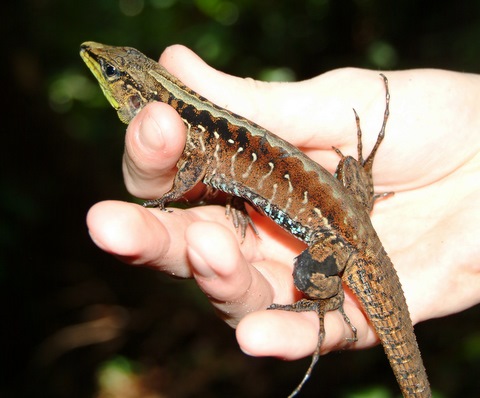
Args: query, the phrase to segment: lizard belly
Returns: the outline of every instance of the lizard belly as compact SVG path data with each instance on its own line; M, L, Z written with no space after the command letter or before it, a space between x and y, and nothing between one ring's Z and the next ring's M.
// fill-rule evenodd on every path
M247 188L244 184L233 181L227 181L226 179L216 176L212 177L206 177L203 182L212 187L228 194L245 199L253 205L257 209L271 219L277 224L299 239L307 243L309 242L312 235L311 229L305 225L289 212L281 208L273 203L268 199L259 194L252 189Z

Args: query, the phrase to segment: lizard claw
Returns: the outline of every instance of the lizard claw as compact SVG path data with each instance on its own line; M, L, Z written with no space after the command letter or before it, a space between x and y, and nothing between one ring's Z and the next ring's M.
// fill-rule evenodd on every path
M338 309L342 315L346 324L349 326L353 334L353 337L346 338L347 342L352 343L354 343L358 341L357 334L357 330L353 325L348 317L345 312L342 304Z

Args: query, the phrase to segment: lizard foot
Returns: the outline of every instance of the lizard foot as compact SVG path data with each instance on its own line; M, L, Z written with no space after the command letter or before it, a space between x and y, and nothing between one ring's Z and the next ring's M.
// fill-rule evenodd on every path
M144 202L143 203L143 207L150 208L158 208L163 211L170 212L172 212L173 211L166 208L165 209L165 204L161 197L158 199L148 200Z
M245 206L245 201L241 198L234 196L228 196L226 204L226 210L225 214L227 218L232 217L232 221L236 230L240 229L241 236L243 241L245 237L248 226L250 226L256 235L259 236L259 233L253 221L250 217Z

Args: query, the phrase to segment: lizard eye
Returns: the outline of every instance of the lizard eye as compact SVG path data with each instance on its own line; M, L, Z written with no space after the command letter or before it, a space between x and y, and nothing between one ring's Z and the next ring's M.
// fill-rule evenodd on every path
M120 73L116 67L111 64L104 61L101 61L102 70L108 79L114 79L119 77Z

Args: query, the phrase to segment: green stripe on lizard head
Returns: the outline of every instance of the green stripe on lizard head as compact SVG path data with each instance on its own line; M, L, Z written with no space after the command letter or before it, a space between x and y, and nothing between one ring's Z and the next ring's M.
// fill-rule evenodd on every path
M108 83L103 74L101 66L96 57L92 56L90 52L87 50L93 42L87 42L82 44L80 54L82 58L90 70L98 81L105 96L113 107L118 111L119 105L109 90Z

